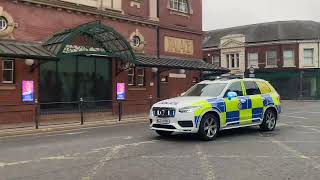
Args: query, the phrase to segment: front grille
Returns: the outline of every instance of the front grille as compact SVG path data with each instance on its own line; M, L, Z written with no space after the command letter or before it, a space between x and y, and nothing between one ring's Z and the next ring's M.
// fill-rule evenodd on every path
M178 124L182 127L193 127L193 122L191 121L178 121Z
M153 126L154 128L158 128L171 129L176 129L174 126L170 125L154 124Z
M166 108L158 107L154 107L152 111L153 111L153 115L157 117L163 118L168 117L175 117L176 110L173 108Z

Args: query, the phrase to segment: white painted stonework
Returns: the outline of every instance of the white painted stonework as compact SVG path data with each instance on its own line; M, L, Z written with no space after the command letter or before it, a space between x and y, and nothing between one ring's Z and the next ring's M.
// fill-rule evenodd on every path
M221 66L225 68L229 68L227 66L227 54L239 53L239 68L232 68L230 69L232 74L234 74L243 75L245 71L245 36L241 34L234 34L232 35L225 36L220 39L220 47L219 47L221 50Z
M319 63L320 56L319 49L320 44L317 42L313 42L307 43L309 42L304 43L300 42L302 43L299 43L299 68L320 68ZM313 65L309 66L305 66L304 63L304 49L313 49Z
M97 7L99 9L103 8L119 10L119 12L122 8L122 1L120 0L60 0L63 1L74 3L76 4L89 6L93 7Z

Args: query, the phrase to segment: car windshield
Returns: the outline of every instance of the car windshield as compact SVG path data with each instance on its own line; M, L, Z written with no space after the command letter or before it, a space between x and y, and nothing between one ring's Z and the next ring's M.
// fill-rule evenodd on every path
M188 90L183 96L207 96L216 97L221 94L222 91L226 86L228 84L224 83L213 83L211 84L197 84Z

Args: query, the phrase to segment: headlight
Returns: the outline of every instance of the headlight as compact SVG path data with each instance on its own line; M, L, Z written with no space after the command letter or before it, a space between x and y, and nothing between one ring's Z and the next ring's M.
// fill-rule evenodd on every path
M182 113L190 113L194 112L198 109L202 107L200 106L190 106L186 107L179 109L179 112Z

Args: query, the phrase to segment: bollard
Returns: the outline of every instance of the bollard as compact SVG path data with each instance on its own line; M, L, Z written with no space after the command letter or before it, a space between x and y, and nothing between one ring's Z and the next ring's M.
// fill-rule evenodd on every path
M83 98L80 98L79 105L80 112L81 118L81 125L85 124L84 123L83 109Z
M122 102L120 101L118 101L118 121L121 121L122 115Z
M39 129L39 106L38 101L36 98L34 104L35 105L34 109L35 107L35 113L34 117L35 127L37 129Z

